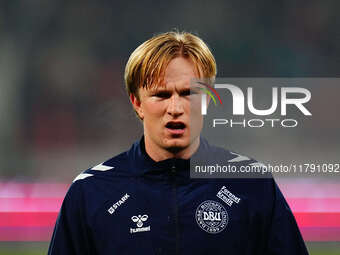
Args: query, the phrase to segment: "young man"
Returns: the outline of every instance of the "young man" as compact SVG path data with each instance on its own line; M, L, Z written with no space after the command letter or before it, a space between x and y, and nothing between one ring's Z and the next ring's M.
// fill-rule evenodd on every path
M200 95L191 89L191 83L193 79L203 78L212 81L216 74L216 66L214 58L206 44L199 38L189 33L170 32L158 35L143 43L132 53L126 66L125 79L127 90L132 104L144 127L144 136L127 151L80 174L73 182L64 200L55 228L48 254L82 254L215 254L308 254L293 215L277 186L272 178L252 179L190 179L190 160L197 159L208 164L218 159L237 166L252 164L257 162L210 145L200 136L203 122L200 110Z

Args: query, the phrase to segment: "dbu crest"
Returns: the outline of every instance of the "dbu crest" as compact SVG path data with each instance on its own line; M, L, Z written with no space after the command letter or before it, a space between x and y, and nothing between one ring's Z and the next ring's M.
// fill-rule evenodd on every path
M207 200L202 203L197 207L195 217L196 215L196 221L199 226L205 231L212 234L219 233L225 229L228 223L229 218L226 210L223 206L223 205L218 202L211 200Z

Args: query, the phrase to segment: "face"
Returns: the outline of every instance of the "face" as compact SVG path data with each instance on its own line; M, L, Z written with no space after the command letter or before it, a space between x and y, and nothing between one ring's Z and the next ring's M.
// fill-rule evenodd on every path
M131 99L135 109L143 121L146 151L155 160L162 160L171 157L175 154L183 158L189 158L194 151L198 148L199 142L199 135L201 131L203 121L200 106L200 95L189 88L193 78L198 78L194 65L191 61L182 57L177 57L170 62L167 67L164 74L163 86L159 86L147 89L139 88L139 101L132 94Z

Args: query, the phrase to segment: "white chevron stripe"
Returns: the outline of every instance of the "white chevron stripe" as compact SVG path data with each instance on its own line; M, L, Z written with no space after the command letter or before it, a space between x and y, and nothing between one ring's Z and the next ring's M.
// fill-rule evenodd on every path
M104 165L103 164L103 163L102 163L90 169L93 170L101 171L105 171L115 168L113 167L108 166Z
M74 182L78 181L76 180L84 179L88 177L93 176L93 174L90 174L82 173L78 175L73 181Z
M240 155L236 153L230 152L232 154L236 156L238 156L230 160L227 161L229 162L238 162L250 160L251 159L245 156Z

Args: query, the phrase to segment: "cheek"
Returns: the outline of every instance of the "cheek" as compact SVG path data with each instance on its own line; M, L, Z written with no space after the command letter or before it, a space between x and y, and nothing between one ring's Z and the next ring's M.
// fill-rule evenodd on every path
M201 111L200 104L199 106L191 107L190 110L190 118L191 128L194 130L201 130L203 121L203 114L202 116Z
M165 107L163 102L158 102L150 100L151 101L146 102L143 106L143 112L145 116L146 117L150 119L154 118L158 118L162 116L163 115L164 109Z
M196 120L202 118L201 109L201 104L196 102L191 102L188 108L189 109L190 117L191 118Z
M194 130L198 130L202 128L203 119L201 114L197 114L197 115L192 116L191 121L192 127Z
M201 96L199 95L195 95L191 97L189 102L190 104L190 109L192 114L195 114L200 113L201 115L201 106L202 108Z

